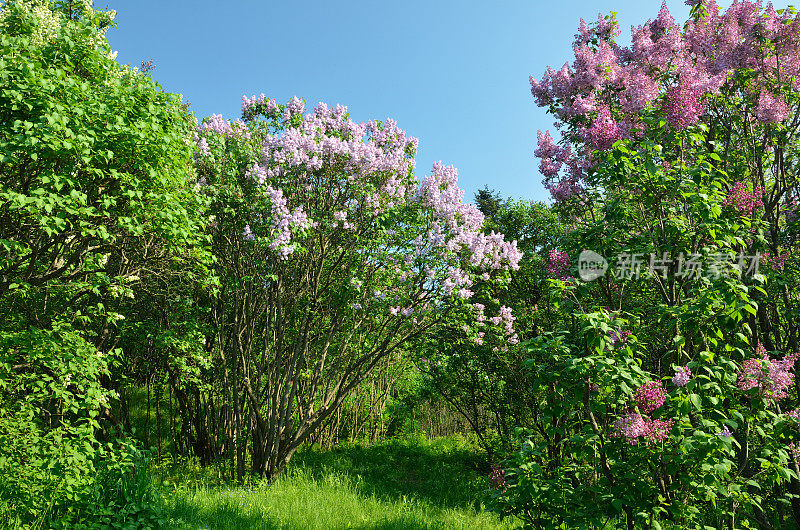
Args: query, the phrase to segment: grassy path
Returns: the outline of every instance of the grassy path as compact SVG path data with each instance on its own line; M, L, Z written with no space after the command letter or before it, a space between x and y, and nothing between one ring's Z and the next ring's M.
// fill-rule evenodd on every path
M496 516L476 509L476 500L489 485L488 479L478 471L480 459L462 439L408 440L392 440L368 447L352 444L325 451L308 449L298 454L287 471L271 485L263 484L248 488L178 486L167 495L172 528L243 529L399 529L508 529L516 527L511 520L502 521Z

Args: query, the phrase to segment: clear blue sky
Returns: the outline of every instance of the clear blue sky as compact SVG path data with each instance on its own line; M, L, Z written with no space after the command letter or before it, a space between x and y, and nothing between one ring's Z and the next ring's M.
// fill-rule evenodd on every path
M108 0L108 7L117 10L117 28L107 34L120 62L136 65L151 57L157 66L152 75L168 91L184 94L199 118L215 113L238 119L242 94L264 94L284 102L298 94L311 108L319 101L347 105L355 121L391 118L421 142L417 158L417 175L425 176L436 159L456 166L468 200L485 184L507 197L548 200L533 156L537 129L552 129L552 120L530 95L528 75L539 78L548 64L557 67L573 59L571 43L581 17L593 22L600 12L618 11L624 44L628 42L630 26L657 16L661 1L602 0L486 2L419 0L391 1L302 1ZM668 7L679 22L686 19L689 11L683 0L668 0Z

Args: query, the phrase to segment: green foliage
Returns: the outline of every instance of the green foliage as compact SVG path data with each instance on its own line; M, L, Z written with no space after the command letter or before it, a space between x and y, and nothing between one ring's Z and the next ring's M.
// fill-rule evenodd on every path
M20 528L53 527L65 528L86 527L106 528L127 522L150 520L151 506L159 505L143 469L142 457L133 445L123 441L111 443L97 441L98 413L114 396L99 383L108 373L107 359L96 348L66 326L57 326L52 330L31 330L17 333L0 333L0 446L4 447L0 460L0 519Z
M158 503L141 471L143 456L125 439L113 441L110 426L116 371L124 355L115 345L119 322L125 319L123 301L132 298L141 276L180 255L201 260L196 213L200 205L186 185L193 179L189 144L192 122L176 96L164 93L151 79L114 61L104 31L112 25L113 12L95 12L89 2L5 1L0 10L0 351L0 520L19 527L134 527L153 523L149 514Z
M797 476L786 445L797 437L793 424L780 410L790 406L736 386L744 360L754 357L755 344L774 338L768 327L757 320L767 278L726 265L714 274L682 275L676 268L680 257L698 253L707 272L715 255L756 252L764 242L762 221L744 216L724 205L728 174L717 167L719 157L709 156L704 143L692 133L677 139L661 138L661 129L652 134L661 140L681 142L678 156L656 141L621 142L595 166L593 181L596 204L562 243L574 256L587 247L611 259L622 254L646 257L638 273L608 275L593 282L552 282L551 304L570 317L529 343L529 368L535 379L534 420L517 432L516 452L506 461L506 487L494 493L494 508L501 513L519 515L532 527L549 528L603 525L620 517L632 526L721 527L735 521L750 525L777 524L779 510L788 509L792 495L787 489ZM634 398L634 391L649 381L662 381L667 386L667 401L646 420L669 421L663 439L629 438L618 422L632 412L643 415ZM687 366L694 376L685 387L669 382L674 370ZM663 275L647 270L652 255L673 264Z
M522 363L528 358L524 347L502 340L494 342L477 334L485 330L480 326L476 329L464 328L464 318L455 317L448 320L448 325L423 337L417 349L417 364L425 375L425 385L446 399L453 409L464 417L489 454L510 449L515 425L525 424L531 419L533 397L531 379ZM565 229L556 212L545 204L511 199L501 200L496 193L483 189L475 196L476 202L486 216L484 231L503 233L509 239L516 240L524 254L519 270L513 271L508 282L502 286L477 282L475 300L485 305L487 316L494 316L502 305L512 308L515 319L513 327L522 340L533 338L544 329L551 329L563 317L547 301L547 257L550 250L557 247L564 236Z
M94 429L98 427L97 418L102 401L110 399L109 393L100 386L99 377L107 373L106 361L96 355L96 350L73 332L58 330L49 331L31 330L25 333L0 333L0 443L4 449L0 461L0 518L32 525L52 512L58 514L68 512L71 507L89 504L92 494L95 454L99 449L94 437Z

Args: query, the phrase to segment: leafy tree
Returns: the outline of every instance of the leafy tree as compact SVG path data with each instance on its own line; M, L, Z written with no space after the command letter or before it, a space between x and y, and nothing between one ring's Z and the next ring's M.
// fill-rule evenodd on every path
M349 119L344 107L329 108L323 104L306 114L303 101L295 98L283 106L263 96L243 100L243 121L232 123L214 115L199 126L197 169L204 194L210 196L213 245L221 286L211 316L218 397L225 403L237 470L241 477L247 445L252 455L252 472L272 478L280 473L299 446L320 429L372 370L388 356L456 312L471 318L471 286L480 274L502 282L507 268L516 268L520 257L515 243L507 243L501 235L480 233L483 216L473 205L462 204L463 193L456 185L456 169L436 164L431 175L421 182L412 175L416 142L390 121L358 124Z
M480 211L487 217L491 219L495 216L502 206L503 202L498 192L489 189L488 186L485 186L475 194L475 204Z
M191 123L176 96L164 93L151 79L117 64L103 34L113 23L113 12L93 11L90 2L52 2L32 0L5 2L0 9L0 382L1 436L6 442L0 464L4 478L0 491L0 519L24 526L54 521L69 527L103 512L103 480L115 481L129 473L130 450L111 450L96 437L101 418L112 419L111 360L119 357L117 345L120 301L132 295L139 279L170 256L197 253L198 221L192 217L193 200L185 185L192 178ZM130 513L109 507L104 515L123 521ZM109 454L121 459L118 466L110 463Z

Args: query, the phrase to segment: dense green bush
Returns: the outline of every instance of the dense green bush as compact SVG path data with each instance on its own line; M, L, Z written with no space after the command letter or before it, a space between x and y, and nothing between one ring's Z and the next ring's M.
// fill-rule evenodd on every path
M90 2L53 2L33 0L4 2L0 10L0 520L20 527L65 526L128 524L141 519L142 506L149 506L147 486L141 479L142 458L132 443L112 439L120 434L120 426L110 411L116 398L114 373L123 355L115 345L123 301L133 296L139 278L176 254L193 253L195 229L188 183L192 180L190 137L192 122L176 96L164 93L151 79L116 62L103 33L112 25L113 13L93 11Z

